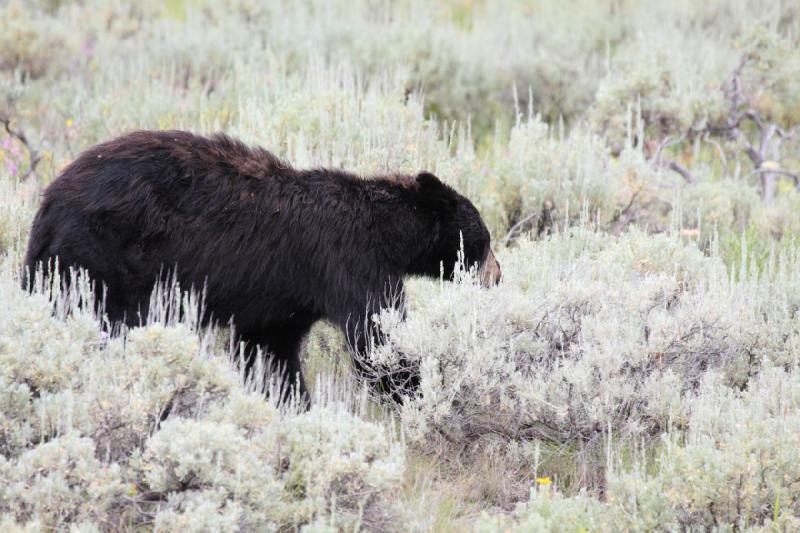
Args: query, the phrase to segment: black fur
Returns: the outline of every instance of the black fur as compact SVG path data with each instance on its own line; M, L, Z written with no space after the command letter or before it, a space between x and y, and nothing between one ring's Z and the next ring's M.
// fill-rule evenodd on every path
M362 353L375 332L364 335L366 319L383 305L402 305L403 277L410 274L438 277L443 262L446 276L451 275L462 232L468 262L482 262L489 252L489 235L477 211L468 200L430 174L360 178L344 172L324 169L297 170L261 148L251 148L222 134L207 138L180 131L139 131L93 147L74 160L46 190L30 236L26 265L31 273L39 262L49 264L58 256L61 271L78 265L106 287L106 311L110 319L135 325L144 320L153 285L165 271L175 271L182 287L205 288L207 317L223 323L232 321L242 341L267 348L287 369L291 380L305 393L298 352L302 340L314 322L324 317L341 326L355 350ZM393 291L399 298L387 303L386 291Z

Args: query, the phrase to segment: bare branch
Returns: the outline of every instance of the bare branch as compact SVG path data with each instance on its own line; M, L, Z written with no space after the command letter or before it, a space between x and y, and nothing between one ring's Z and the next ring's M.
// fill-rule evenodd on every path
M687 134L685 133L674 140L668 137L659 145L653 157L649 161L650 165L655 169L668 168L678 173L690 184L694 184L697 180L690 171L678 163L672 160L664 161L661 158L662 151L668 146L682 142L686 138ZM631 199L635 199L636 195Z
M688 184L696 184L697 180L690 171L678 163L674 161L669 161L666 165L666 167L672 170L681 175Z
M799 126L796 126L790 129L791 130L786 131L781 128L777 128L777 133L779 137L777 144L778 151L784 142L793 139L799 130Z
M727 172L728 163L723 149L719 142L715 140L710 138L710 132L706 131L703 137L703 141L715 147L721 160Z
M764 160L763 156L759 153L760 152L756 150L751 146L749 145L744 148L744 151L748 156L756 167L760 167Z
M139 502L160 502L167 501L170 494L176 493L185 492L193 488L193 483L197 477L194 471L190 471L185 477L177 481L176 486L171 488L171 490L159 491L148 490L144 489L137 484L137 489L142 491L136 498Z
M21 182L25 180L34 173L37 166L41 161L42 157L37 148L34 148L24 133L13 128L11 124L11 119L5 116L0 116L0 122L9 136L15 139L23 145L28 153L29 164L27 170L20 178Z
M684 133L677 138L673 140L669 135L660 143L651 159L650 158L651 164L655 164L658 169L662 166L661 155L664 149L670 146L681 143L682 141L686 139L687 135L688 134Z
M777 133L781 139L789 140L789 139L793 138L798 131L798 126L793 127L787 131L782 128L778 127L777 129Z
M622 210L617 213L612 220L614 224L613 234L619 235L631 221L635 219L635 213L631 212L637 198L641 191L641 189L637 189L632 195L629 202Z
M757 174L765 174L765 173L782 175L791 178L796 184L800 184L800 176L791 172L784 170L777 169L757 168L747 174L746 179L751 177Z
M500 244L505 246L509 243L515 238L518 231L527 223L536 217L539 213L534 213L527 216L512 226L509 230L505 237L500 240Z
M762 116L756 111L752 109L747 109L744 114L743 118L747 118L754 122L759 128L759 129L763 129L765 125L765 122Z
M759 154L763 160L766 156L767 149L768 149L771 141L775 134L777 130L777 125L771 122L762 133L761 137L759 150Z
M742 87L741 76L742 71L749 61L748 57L744 55L728 80L722 84L721 89L731 102L731 112L727 121L729 129L737 127L741 120L742 116L739 109L745 100Z

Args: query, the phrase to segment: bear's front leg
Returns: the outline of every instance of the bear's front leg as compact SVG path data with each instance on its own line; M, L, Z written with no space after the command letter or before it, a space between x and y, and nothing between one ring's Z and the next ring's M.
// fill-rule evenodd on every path
M385 337L379 325L374 319L384 309L391 308L405 316L404 291L402 281L396 278L385 284L383 289L365 293L352 298L353 302L338 320L340 327L344 333L351 353L353 365L358 375L369 384L378 395L400 404L409 396L415 394L419 386L419 370L415 364L401 357L398 365L388 368L382 365L375 365L370 359L370 353L374 347L384 343Z

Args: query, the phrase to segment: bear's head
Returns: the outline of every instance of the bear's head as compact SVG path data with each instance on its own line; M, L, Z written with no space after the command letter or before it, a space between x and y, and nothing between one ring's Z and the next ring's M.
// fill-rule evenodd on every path
M427 213L431 226L430 242L431 247L413 268L417 273L438 278L442 267L445 278L452 278L459 251L463 248L465 264L469 266L477 265L480 270L481 282L486 287L493 286L500 282L501 272L500 267L491 249L490 235L478 211L470 201L430 173L422 172L416 176L415 181L419 205Z

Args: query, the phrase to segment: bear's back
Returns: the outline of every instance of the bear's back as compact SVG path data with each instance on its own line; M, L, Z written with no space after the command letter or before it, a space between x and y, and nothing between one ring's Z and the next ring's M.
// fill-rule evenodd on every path
M233 315L237 306L230 302L267 301L278 307L312 300L310 292L321 292L329 265L342 264L347 245L366 251L368 234L356 230L367 225L361 220L364 210L355 199L364 195L364 181L343 172L320 170L298 172L262 148L252 149L221 134L206 138L183 132L135 132L89 149L68 166L46 191L30 235L26 264L32 273L40 261L46 264L58 256L60 267L81 266L108 287L110 305L128 315L148 296L154 280L164 271L177 267L183 286L208 287L210 302L219 317ZM279 281L290 276L303 292Z

